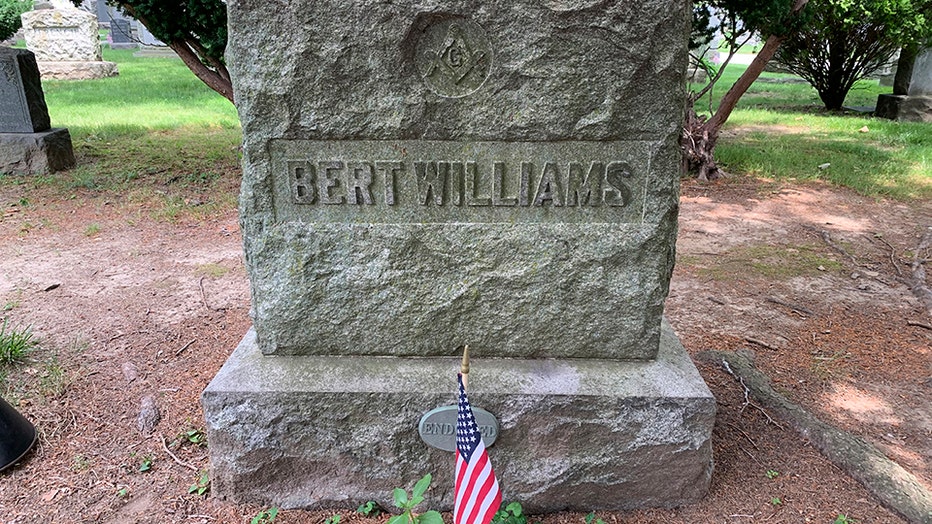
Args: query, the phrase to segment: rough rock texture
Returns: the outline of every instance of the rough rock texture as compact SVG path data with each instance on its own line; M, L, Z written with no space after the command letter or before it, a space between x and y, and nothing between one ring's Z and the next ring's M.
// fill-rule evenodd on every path
M494 5L473 1L382 2L370 1L275 4L260 0L234 0L228 3L230 30L228 54L244 136L244 179L241 197L241 219L260 347L270 354L442 355L461 342L472 343L480 355L638 359L651 357L657 350L662 310L673 261L678 175L678 135L683 105L688 19L686 1L598 2L584 0L518 1ZM312 150L297 158L276 158L270 141L428 140L470 142L649 141L653 152L641 187L643 207L639 220L598 223L561 223L554 207L535 207L541 226L476 219L458 223L402 222L390 208L378 221L358 221L347 204L344 224L278 219L275 181L288 175L274 166L286 160L322 160ZM463 15L483 30L489 45L473 45L471 49L491 49L494 56L466 53L478 64L491 59L487 79L472 79L477 90L459 98L445 98L426 82L423 55L417 54L420 36Z
M101 61L97 19L93 14L73 8L71 9L42 9L26 12L21 15L24 35L28 49L34 52L38 62L80 61L85 62Z
M932 96L916 96L892 95L880 94L878 98L877 106L875 112L875 116L895 120L909 122L932 122Z
M83 80L103 78L117 76L119 73L117 64L113 62L102 61L84 62L73 61L69 62L39 62L38 66L41 72L43 78L61 80Z
M420 416L433 408L455 403L456 358L307 357L263 356L258 349L254 332L250 332L202 395L210 445L212 493L221 497L292 507L335 506L353 507L370 499L390 508L391 489L431 471L435 481L427 506L448 510L452 504L452 455L422 443L416 430ZM710 440L716 402L666 323L657 361L475 359L470 377L470 401L498 416L502 427L490 454L506 500L518 500L531 512L669 506L697 501L707 492L712 468Z
M75 159L70 134L66 128L55 128L41 133L0 133L0 172L11 174L45 174L69 168L75 166Z
M932 123L932 96L916 96L910 95L904 99L901 104L897 120L908 122L921 122Z
M50 120L41 85L39 70L32 52L22 49L16 49L0 46L0 68L4 72L0 79L0 133L32 133L46 131L50 128Z
M879 94L875 110L874 115L881 118L896 120L900 112L900 109L904 101L907 97L903 95Z

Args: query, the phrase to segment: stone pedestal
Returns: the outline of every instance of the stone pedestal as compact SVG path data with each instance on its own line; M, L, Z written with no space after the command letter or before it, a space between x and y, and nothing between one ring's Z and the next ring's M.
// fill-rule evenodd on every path
M429 409L455 403L455 377L459 364L458 358L413 358L263 356L251 330L204 392L202 399L210 439L212 494L224 498L291 507L355 507L371 499L391 508L392 489L431 472L435 487L427 498L430 508L450 510L453 497L453 453L425 446L418 436L418 419ZM712 471L711 438L716 402L670 328L665 324L656 360L641 362L586 360L475 359L470 377L471 404L501 415L500 438L488 449L506 500L520 501L526 510L534 512L676 506L700 500L707 491Z
M71 79L78 80L108 77L118 75L117 64L101 60L97 18L92 13L59 4L59 8L39 9L21 14L24 35L28 49L35 53L40 71L45 79Z
M75 161L70 134L66 128L54 128L47 131L35 133L0 133L0 172L10 174L45 174L70 168L75 165Z

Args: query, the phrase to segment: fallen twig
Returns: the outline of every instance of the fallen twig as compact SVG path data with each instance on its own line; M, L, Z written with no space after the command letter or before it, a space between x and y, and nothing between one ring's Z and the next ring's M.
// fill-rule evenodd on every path
M757 339L750 337L745 337L745 340L750 343L760 346L773 351L779 351L779 348Z
M770 296L765 299L768 302L784 306L790 309L803 314L811 316L815 316L814 312L805 307L796 304L790 303L775 297Z
M745 383L743 377L733 371L727 360L722 359L722 367L740 383L744 390L744 404L740 411L742 411L748 406L754 407L762 413L767 419L771 423L782 430L786 429L782 425L777 422L760 406L751 401L749 395L751 390Z
M165 451L174 461L180 465L190 469L196 472L199 471L197 467L182 461L173 453L170 450L167 445L167 442L164 436L161 436L160 441L161 439L162 446Z
M856 265L860 265L857 259L841 246L835 243L832 238L829 232L825 230L818 230L820 236L825 243L836 251L843 255Z
M190 341L175 352L175 356L178 356L195 342L196 342L196 339L193 339Z
M907 321L907 325L910 326L921 327L930 330L932 330L932 325L920 322L914 321Z
M736 425L731 423L725 423L730 427L734 429L740 433L753 445L755 449L759 449L759 448L755 441L743 430Z
M709 301L710 301L716 304L723 306L727 304L723 301L714 297L707 297Z
M895 270L898 277L902 277L902 272L898 265L896 261L896 248L888 242L881 236L874 237L877 238L887 246L890 250L889 258Z

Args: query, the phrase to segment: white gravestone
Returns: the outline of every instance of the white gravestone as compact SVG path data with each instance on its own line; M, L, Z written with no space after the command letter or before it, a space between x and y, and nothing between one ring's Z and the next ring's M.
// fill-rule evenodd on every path
M114 76L118 74L116 63L102 61L96 17L92 14L77 8L68 2L60 0L56 0L48 4L44 4L35 10L22 14L22 22L27 48L34 53L42 76L46 79L87 79Z

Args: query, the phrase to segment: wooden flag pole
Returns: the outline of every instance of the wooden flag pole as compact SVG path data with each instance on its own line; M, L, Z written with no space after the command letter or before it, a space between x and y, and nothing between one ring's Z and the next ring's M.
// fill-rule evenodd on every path
M461 367L461 372L464 389L468 389L469 360L469 348L468 344L464 345L462 362Z

